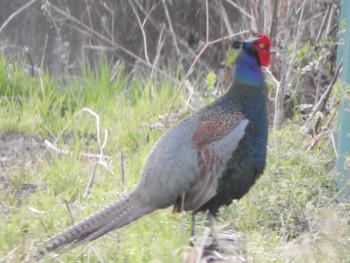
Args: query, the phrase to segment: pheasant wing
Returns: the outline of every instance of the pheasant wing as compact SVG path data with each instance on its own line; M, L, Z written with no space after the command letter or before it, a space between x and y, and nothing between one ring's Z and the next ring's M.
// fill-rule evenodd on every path
M174 210L177 211L185 210L196 211L204 204L216 195L218 180L225 169L226 165L232 154L237 148L245 133L245 129L249 122L247 118L240 113L228 112L221 112L220 115L212 116L203 120L194 133L192 139L192 145L197 151L197 157L199 170L199 174L198 178L192 186L190 191L185 194L183 199L175 205Z

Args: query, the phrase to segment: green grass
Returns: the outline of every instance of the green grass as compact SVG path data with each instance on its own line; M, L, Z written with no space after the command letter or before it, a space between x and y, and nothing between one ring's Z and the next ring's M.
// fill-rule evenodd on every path
M52 152L39 158L36 163L28 168L20 165L9 166L1 177L7 182L1 185L0 198L1 202L0 255L7 262L22 262L22 256L33 247L33 242L39 243L72 223L66 204L68 204L75 221L84 218L133 188L137 181L140 168L150 148L164 131L164 121L159 119L159 115L166 116L176 95L176 87L164 79L146 79L140 76L126 76L122 65L111 83L111 73L105 65L97 72L86 66L82 78L53 80L47 73L40 79L28 77L20 70L8 68L4 60L0 60L0 131L5 132L17 131L55 141L59 148L73 152L73 155L62 155ZM221 211L218 221L222 223L234 219L238 228L244 233L247 256L250 262L349 262L350 237L350 205L345 201L337 200L334 188L334 155L329 138L325 138L312 150L306 150L310 144L309 135L301 134L299 125L291 122L280 131L270 135L268 162L265 173L248 195ZM99 262L99 256L105 262L181 262L188 247L190 216L186 213L174 215L169 208L142 219L129 226L111 233L90 244L64 254L59 258L64 262ZM102 141L104 128L109 131L104 153L112 158L108 165L114 176L102 167L98 167L91 195L86 198L82 197L96 159L82 157L80 153L98 153L95 118L87 113L76 114L86 107L92 109L99 115ZM22 189L24 183L37 186L34 192L29 192ZM121 157L123 153L125 182L121 178ZM173 112L177 112L181 106L182 100L177 98ZM50 258L46 257L43 262L50 262ZM159 125L162 129L154 129Z

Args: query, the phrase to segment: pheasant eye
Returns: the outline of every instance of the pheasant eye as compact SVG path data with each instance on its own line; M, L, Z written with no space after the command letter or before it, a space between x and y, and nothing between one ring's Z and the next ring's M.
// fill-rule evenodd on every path
M264 44L262 43L258 45L260 46L259 47L263 49L264 48Z

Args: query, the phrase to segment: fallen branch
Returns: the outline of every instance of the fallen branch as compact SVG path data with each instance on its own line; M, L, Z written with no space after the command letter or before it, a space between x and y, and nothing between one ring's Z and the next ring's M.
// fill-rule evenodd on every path
M96 120L96 134L97 140L99 147L99 154L81 153L80 156L91 158L97 158L98 160L94 165L91 173L89 177L89 180L84 193L82 197L87 197L91 193L91 189L93 185L96 172L98 166L102 166L104 168L114 176L114 172L110 169L108 164L106 161L112 159L109 157L104 155L104 149L107 143L108 133L107 129L104 130L104 138L102 142L100 135L100 119L98 114L92 110L88 108L84 108L78 112L73 116L73 120L83 113L86 112L93 116ZM54 151L60 154L65 155L73 155L75 152L60 149L53 144L49 141L45 139L45 145ZM65 131L71 123L69 123L64 129Z
M73 151L69 151L61 149L56 146L51 142L49 140L45 140L44 142L47 147L53 151L61 155L74 155L74 153ZM100 159L100 154L82 153L81 152L80 156L83 157L89 158ZM110 158L112 157L106 156L104 154L104 158L108 160L112 159Z

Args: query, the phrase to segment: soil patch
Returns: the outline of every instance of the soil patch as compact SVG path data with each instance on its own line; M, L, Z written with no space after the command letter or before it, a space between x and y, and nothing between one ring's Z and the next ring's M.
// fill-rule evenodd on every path
M44 144L44 139L37 136L33 136L17 132L8 132L4 133L0 132L0 177L6 177L6 171L12 168L18 168L27 169L31 168L47 153L47 149Z

